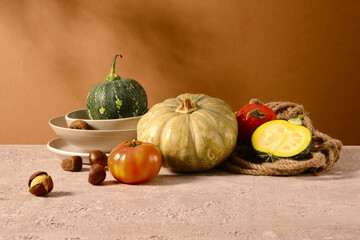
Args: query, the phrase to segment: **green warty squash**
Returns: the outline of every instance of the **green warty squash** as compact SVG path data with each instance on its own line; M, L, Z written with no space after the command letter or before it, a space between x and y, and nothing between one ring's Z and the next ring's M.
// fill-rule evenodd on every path
M111 67L110 73L104 82L99 83L92 87L87 96L86 107L90 119L114 119L141 116L147 111L147 106L148 102L146 93L143 87L136 80L128 78L121 79L119 75L115 73L115 63L118 56L123 57L120 55L116 55L113 60Z

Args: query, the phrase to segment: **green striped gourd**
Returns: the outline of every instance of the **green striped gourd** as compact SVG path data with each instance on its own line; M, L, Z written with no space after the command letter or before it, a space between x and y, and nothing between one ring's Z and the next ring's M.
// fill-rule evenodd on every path
M118 56L123 57L120 55L116 55L113 60L111 67L110 73L105 80L105 82L101 82L92 87L87 96L86 106L88 115L89 115L90 119L114 119L132 117L143 115L147 110L147 106L148 102L146 93L142 86L135 80L129 78L121 79L119 75L115 73L115 63Z

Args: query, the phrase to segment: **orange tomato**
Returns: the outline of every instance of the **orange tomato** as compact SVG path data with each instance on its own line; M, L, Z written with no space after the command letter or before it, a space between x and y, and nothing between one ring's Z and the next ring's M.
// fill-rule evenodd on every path
M130 184L136 184L145 182L149 181L157 176L160 170L162 163L162 155L159 149L153 144L139 141L132 140L134 141L128 141L121 143L111 150L108 159L108 167L112 175L117 181Z

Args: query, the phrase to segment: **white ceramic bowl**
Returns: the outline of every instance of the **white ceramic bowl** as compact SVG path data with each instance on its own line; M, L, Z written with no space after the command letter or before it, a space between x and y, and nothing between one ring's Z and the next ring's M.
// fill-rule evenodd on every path
M74 146L79 148L85 151L100 150L104 152L108 152L112 150L116 145L124 141L130 141L136 139L137 133L137 129L117 130L86 130L72 129L67 126L64 116L59 116L54 118L49 121L49 124L56 134L61 138Z
M141 116L126 118L115 119L103 120L91 120L88 116L86 109L80 109L71 112L65 115L66 123L68 127L69 127L72 122L76 120L82 120L88 123L92 130L117 130L136 129L137 127L138 121L140 120Z

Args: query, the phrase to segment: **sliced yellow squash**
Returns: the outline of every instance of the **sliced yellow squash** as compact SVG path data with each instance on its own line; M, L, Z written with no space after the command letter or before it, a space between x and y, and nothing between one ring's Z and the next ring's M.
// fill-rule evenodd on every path
M254 132L252 136L252 143L253 147L262 159L267 162L273 162L280 158L288 158L300 160L305 158L310 154L311 142L312 139L310 131L305 127L301 125L301 120L296 122L296 119L292 119L288 121L282 120L273 120L265 123L259 126ZM301 118L305 115L302 115Z

